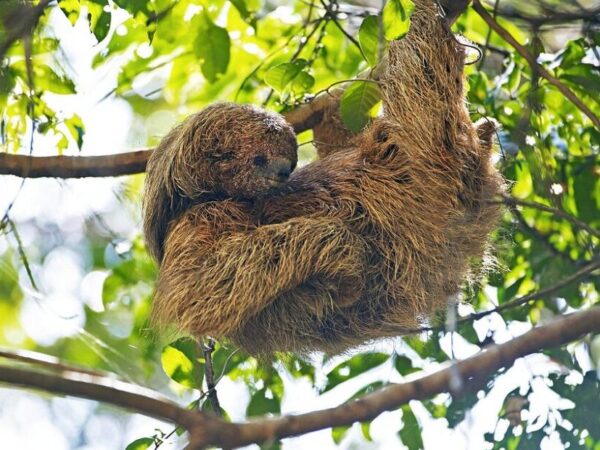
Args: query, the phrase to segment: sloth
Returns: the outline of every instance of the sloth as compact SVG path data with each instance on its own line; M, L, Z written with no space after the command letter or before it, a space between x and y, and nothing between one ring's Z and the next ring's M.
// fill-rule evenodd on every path
M165 136L152 154L148 162L144 198L144 232L148 249L154 259L160 263L163 259L164 243L170 222L193 205L199 205L196 210L205 209L207 214L218 214L218 205L223 206L223 214L246 211L248 217L232 229L243 229L252 223L251 212L254 203L278 188L284 183L297 165L297 142L293 129L280 115L268 112L250 105L239 105L231 103L216 103L189 117Z
M220 296L233 289L249 287L262 278L263 264L274 264L277 257L278 282L287 279L290 287L297 287L294 293L294 304L314 309L316 304L344 303L358 294L346 288L360 283L361 239L348 231L340 233L344 226L340 219L298 220L290 221L284 228L263 226L259 231L261 204L281 188L297 164L297 144L293 129L281 116L252 106L229 103L216 103L191 116L167 135L153 153L148 163L144 200L144 231L148 250L161 267L155 296L153 316L158 324L172 322L198 336L202 331L194 329L199 319L189 313L197 312L201 317L215 316L224 318L223 328L210 331L217 336L231 333L235 328L228 326L243 320L243 316L260 311L260 302L256 310L227 307L235 302L207 303L215 310L206 309L198 301L198 308L178 309L187 299L187 295L200 295L206 289ZM209 273L216 268L234 271L225 282L222 277L224 272L212 278L214 285L202 277L196 277L194 273ZM247 254L228 255L224 248L231 245L253 245L252 240L257 246ZM314 255L301 264L291 262L290 255ZM271 282L263 283L263 289L271 289L271 295L277 295L278 288ZM305 239L306 232L321 234L318 243ZM166 249L178 248L178 257L174 260ZM261 235L270 233L264 248L260 248ZM182 262L179 258L189 258L185 264L189 270L180 271ZM285 247L278 248L278 239L284 240ZM190 283L202 283L194 288Z
M375 339L397 336L418 327L446 306L448 299L457 296L464 282L476 277L486 265L489 237L502 211L496 203L488 201L504 190L503 180L491 162L495 123L487 119L473 125L465 105L463 87L464 47L452 34L448 25L455 16L441 17L437 5L427 0L416 0L410 30L402 40L390 42L385 70L379 80L384 112L357 136L350 137L343 129L319 130L321 136L341 136L345 145L329 145L320 159L293 172L283 183L286 173L295 163L295 137L281 116L243 105L216 104L198 113L167 136L149 161L145 203L144 228L148 247L161 266L153 306L156 323L169 324L195 336L225 337L255 356L284 351L338 353ZM332 127L342 127L340 120L328 120Z

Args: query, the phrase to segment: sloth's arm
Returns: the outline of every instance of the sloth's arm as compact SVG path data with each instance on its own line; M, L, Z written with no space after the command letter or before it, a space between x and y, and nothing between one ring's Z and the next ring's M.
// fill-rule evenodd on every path
M331 99L329 105L324 109L322 119L313 128L313 143L317 150L319 158L323 158L334 153L352 148L352 140L357 136L353 132L346 127L341 117L340 108L340 100L343 90L337 89L326 95Z
M351 280L356 285L356 278L361 276L363 253L360 238L347 231L342 222L331 219L294 219L282 224L266 225L254 230L224 233L210 244L208 231L183 217L168 234L177 238L167 239L154 304L154 316L162 323L175 323L185 331L198 335L224 336L234 332L282 293L301 285L315 275L329 277L339 280Z
M464 134L463 125L470 122L464 103L463 74L465 51L453 35L448 24L449 20L441 17L439 6L432 0L415 0L415 10L412 16L410 29L404 39L391 42L387 59L387 66L382 76L381 87L384 105L384 118L396 126L399 134L412 146L422 150L453 146L458 139L458 135ZM450 11L452 18L457 15L457 11ZM463 9L467 2L462 1Z

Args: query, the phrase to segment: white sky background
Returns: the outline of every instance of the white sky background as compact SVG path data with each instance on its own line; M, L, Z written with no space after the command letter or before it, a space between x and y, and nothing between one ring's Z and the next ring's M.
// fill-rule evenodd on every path
M139 210L133 213L125 208L115 194L122 184L121 178L75 180L34 179L25 181L10 215L19 226L26 249L35 254L35 244L52 236L38 236L41 229L60 234L59 245L51 251L41 266L34 265L33 270L41 286L42 298L36 298L24 273L18 275L26 294L21 319L26 334L41 344L51 344L61 337L79 334L85 321L82 302L97 310L102 308L101 295L102 283L106 274L101 272L85 273L85 260L72 249L82 237L84 221L93 214L100 214L110 229L126 242L141 232ZM170 432L170 425L79 399L51 397L8 388L0 388L0 449L109 450L122 448L135 438L153 435L155 427ZM67 117L74 112L82 117L86 130L83 155L115 153L145 146L148 135L162 135L173 125L176 115L168 110L152 116L144 126L137 123L126 101L110 98L98 101L115 86L119 67L118 61L97 71L91 68L92 59L99 49L85 22L81 19L74 28L55 7L51 22L54 34L60 38L65 63L79 89L75 96L52 96L52 105ZM526 387L533 375L546 373L557 368L545 357L538 355L519 361L498 380L490 395L478 405L455 430L449 430L445 420L432 420L427 411L417 403L411 404L423 428L423 436L427 449L484 449L483 433L493 431L506 394L517 387ZM389 362L319 397L308 381L293 379L283 374L286 394L282 405L283 413L304 412L337 405L372 380L403 381ZM368 443L362 438L358 425L353 428L339 447L334 445L329 429L284 442L284 449L400 449L397 432L401 426L401 412L384 413L372 423L371 432L374 442ZM244 385L224 378L217 388L221 403L234 420L242 420L249 397ZM524 332L528 326L516 324L506 331L503 322L498 317L481 321L480 328L484 335L490 325L498 330L497 338L504 341ZM21 179L3 176L0 180L0 211L4 211L20 190ZM533 407L543 408L556 403L551 390L539 380L534 382L534 395L539 401L532 402ZM34 155L56 155L56 138L35 136ZM455 339L455 356L463 358L477 352L478 348L463 341L459 337ZM26 337L15 329L12 340L15 347ZM544 450L563 448L552 439L544 443ZM161 448L179 448L174 438ZM341 359L334 359L320 373L333 368ZM6 238L0 238L0 253L8 246ZM383 351L392 351L394 343L381 344ZM427 365L427 373L439 367L433 363ZM542 410L532 412L532 416L546 413ZM450 339L443 344L449 353ZM70 148L67 154L77 154L76 149ZM156 77L148 83L158 83Z

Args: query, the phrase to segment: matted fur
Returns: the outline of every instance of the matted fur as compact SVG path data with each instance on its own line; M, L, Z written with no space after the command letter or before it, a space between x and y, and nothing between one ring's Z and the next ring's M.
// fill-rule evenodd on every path
M317 350L335 353L377 338L399 335L403 329L414 328L445 306L448 298L457 294L462 283L471 276L471 262L483 260L489 235L500 215L499 207L486 202L503 189L503 181L490 162L494 124L488 120L473 126L464 104L463 83L464 50L447 29L432 2L417 0L409 33L403 40L390 43L387 70L381 80L385 114L351 142L353 147L341 149L293 173L284 187L276 191L255 191L261 202L231 198L190 202L178 209L171 196L175 185L185 191L185 182L172 183L175 178L189 180L191 192L209 180L210 164L197 152L181 166L170 153L192 151L177 144L181 130L168 135L156 160L149 166L144 228L151 250L161 263L153 314L160 323L173 323L190 334L229 338L252 354L266 354L276 351L310 352ZM231 131L240 142L258 134L243 124ZM257 147L242 144L248 153L236 161L241 171ZM166 220L170 220L168 232L161 231ZM213 189L227 180L214 180ZM236 114L234 105L226 113Z

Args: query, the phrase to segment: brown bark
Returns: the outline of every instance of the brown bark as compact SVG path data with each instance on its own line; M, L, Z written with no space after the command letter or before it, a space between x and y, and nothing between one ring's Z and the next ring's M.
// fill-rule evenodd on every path
M490 346L479 353L444 369L408 382L390 385L375 392L336 407L302 414L260 419L245 423L228 423L205 413L187 410L164 398L158 393L106 378L77 373L66 372L61 375L50 374L30 369L0 365L0 381L11 385L102 401L150 416L180 424L190 432L190 449L201 449L210 445L231 448L304 434L326 428L351 424L355 422L371 420L383 412L395 409L412 400L422 400L444 392L449 392L457 399L462 393L451 390L451 382L458 373L464 381L463 385L473 386L501 368L511 365L516 359L538 351L566 344L579 338L588 333L600 331L600 306L559 318L549 324L536 328L503 344Z

